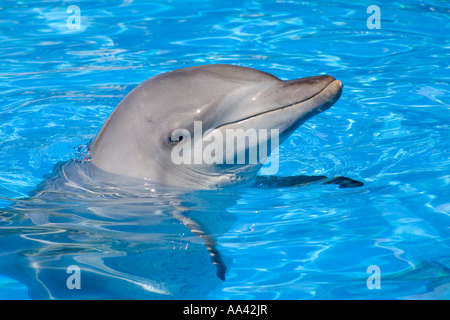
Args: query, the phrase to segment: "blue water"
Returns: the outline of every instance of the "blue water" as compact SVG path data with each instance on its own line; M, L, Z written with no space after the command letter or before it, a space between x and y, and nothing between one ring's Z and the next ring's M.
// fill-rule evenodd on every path
M100 299L104 298L205 299L450 299L450 54L450 4L445 1L206 1L141 2L137 1L76 1L81 11L80 30L68 29L66 8L73 3L61 1L2 1L0 5L0 200L0 278L0 299ZM174 69L212 63L228 63L256 68L286 79L330 73L345 84L341 99L329 110L306 122L279 148L280 176L297 175L345 176L365 182L362 188L345 189L317 183L299 187L258 189L250 187L184 195L173 191L141 185L141 191L99 184L85 176L83 190L56 184L37 188L57 163L84 158L87 143L94 137L112 110L131 89L151 76ZM177 210L187 210L209 228L228 268L225 282L218 279L203 241L173 216ZM381 8L381 29L367 28L367 7L375 3ZM70 264L80 267L81 288L69 290L66 283ZM380 289L368 289L368 266L379 266Z

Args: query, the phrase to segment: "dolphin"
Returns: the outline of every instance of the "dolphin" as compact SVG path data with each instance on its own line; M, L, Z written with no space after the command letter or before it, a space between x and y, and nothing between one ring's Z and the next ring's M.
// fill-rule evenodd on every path
M261 188L297 186L319 181L338 184L342 187L359 187L362 183L345 177L305 176L282 177L274 175L262 176L256 174L268 156L277 146L272 135L229 149L214 148L215 162L198 161L195 145L207 149L215 140L231 131L277 132L277 143L282 143L305 121L331 107L342 94L342 82L329 75L317 76L284 81L268 73L245 67L219 64L185 68L157 75L140 84L121 101L88 147L88 157L55 165L53 172L25 199L14 200L12 206L0 210L0 245L10 258L0 260L0 270L27 284L31 296L36 298L75 297L73 292L66 290L67 267L73 264L82 267L83 277L91 280L82 282L82 293L95 299L99 291L112 297L204 297L208 288L215 287L217 278L225 281L228 260L219 251L217 237L226 232L236 219L227 209L237 202L240 184L248 183ZM243 152L248 156L252 147L261 148L265 144L267 155L258 154L258 161L226 162L228 158L236 161ZM174 150L188 150L193 145L192 162L178 163L173 159ZM183 286L193 278L205 284L205 291L198 292L193 286ZM215 268L205 263L205 247ZM184 233L187 227L196 237Z
M214 64L184 68L154 76L140 84L123 99L108 118L93 142L89 146L89 155L93 164L101 170L118 175L144 179L157 183L193 189L214 189L248 181L253 179L267 157L261 157L255 162L229 163L224 160L229 154L225 155L226 147L215 150L215 157L223 160L211 163L196 162L186 163L176 163L173 158L173 150L187 144L196 145L192 141L196 131L195 124L201 123L201 133L196 137L197 145L205 145L212 140L212 135L224 137L229 130L240 130L246 132L251 129L256 132L277 130L277 144L272 143L272 134L253 143L253 147L262 147L261 142L266 143L267 156L296 130L303 122L328 109L339 99L343 87L342 82L329 75L315 76L284 81L271 74L248 67L222 64ZM247 141L245 145L235 146L233 157L237 157L240 152L249 152L251 142ZM323 180L327 178L322 176L312 180Z

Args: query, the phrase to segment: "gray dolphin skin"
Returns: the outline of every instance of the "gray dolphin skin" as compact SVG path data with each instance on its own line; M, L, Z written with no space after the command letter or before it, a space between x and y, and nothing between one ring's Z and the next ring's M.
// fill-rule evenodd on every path
M264 163L223 164L219 163L174 163L172 156L172 149L191 142L191 137L195 136L194 122L201 123L202 129L200 139L205 142L212 141L210 132L222 133L224 137L230 129L239 130L278 130L279 143L283 142L303 123L310 118L328 109L339 99L343 87L340 81L329 75L316 76L283 81L271 74L246 67L221 64L185 68L157 75L140 84L125 97L111 114L90 147L89 153L95 166L104 171L128 177L141 178L165 185L198 189L210 189L230 185L252 179ZM174 139L173 133L184 128L181 134ZM269 154L276 146L267 147ZM237 147L234 153L240 153Z

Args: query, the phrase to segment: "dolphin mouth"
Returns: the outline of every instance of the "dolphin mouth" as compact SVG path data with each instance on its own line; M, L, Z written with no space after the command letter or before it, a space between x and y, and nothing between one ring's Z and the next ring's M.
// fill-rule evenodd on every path
M248 121L256 118L262 116L292 108L300 106L305 106L305 114L309 114L308 118L318 114L329 109L339 98L342 92L343 85L341 81L337 80L333 77L329 76L332 80L329 84L315 94L311 96L301 100L278 107L249 116L244 118L233 121L228 122L218 126L216 129L218 129L241 122ZM313 103L315 99L318 103Z
M314 112L314 114L317 114L327 110L338 100L342 92L343 85L341 81L333 78L332 82L325 87L314 95L305 99L282 106L274 109L259 113L246 119L249 119L274 112L279 111L302 104L302 105L308 102L312 102L314 99L319 100L323 100L324 103L310 108L309 112Z

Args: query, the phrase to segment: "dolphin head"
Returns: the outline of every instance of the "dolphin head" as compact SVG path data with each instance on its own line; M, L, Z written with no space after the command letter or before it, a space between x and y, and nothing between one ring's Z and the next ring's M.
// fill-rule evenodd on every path
M332 106L341 95L342 83L331 76L326 75L283 81L270 74L250 68L230 65L208 65L181 69L155 76L140 84L125 97L112 113L91 145L89 151L94 164L102 170L120 175L147 179L162 184L202 189L214 188L247 180L255 175L270 152L291 135L303 122Z

